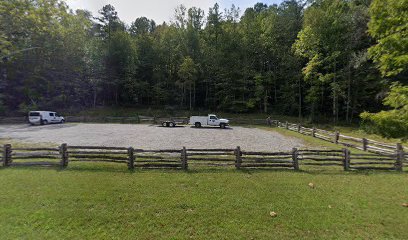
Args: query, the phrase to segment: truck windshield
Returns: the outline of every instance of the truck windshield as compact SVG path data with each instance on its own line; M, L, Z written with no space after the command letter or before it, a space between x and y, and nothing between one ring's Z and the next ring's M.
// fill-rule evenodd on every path
M210 116L210 119L213 120L217 120L217 117L215 116Z
M30 116L34 117L39 116L40 116L40 113L38 112L30 112L29 115Z

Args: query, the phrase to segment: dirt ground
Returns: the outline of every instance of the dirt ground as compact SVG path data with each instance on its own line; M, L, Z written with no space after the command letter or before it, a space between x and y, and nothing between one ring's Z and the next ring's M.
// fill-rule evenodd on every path
M64 124L40 126L30 126L26 124L17 124L15 125L0 125L0 138L10 138L17 141L21 141L29 143L52 143L56 144L67 143L68 145L99 146L111 146L130 147L146 149L178 149L184 146L188 148L233 148L240 146L242 150L275 151L288 151L295 147L303 147L301 139L292 138L272 131L267 131L255 128L237 127L232 127L227 129L213 128L196 128L188 126L181 126L173 128L165 128L154 125L134 124Z

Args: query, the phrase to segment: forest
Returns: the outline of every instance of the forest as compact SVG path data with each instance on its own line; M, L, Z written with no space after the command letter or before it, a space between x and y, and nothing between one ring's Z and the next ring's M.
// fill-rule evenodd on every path
M233 5L227 9L221 9L217 3L208 10L193 7L188 9L181 4L175 9L173 18L170 22L157 23L148 18L135 16L135 20L129 25L122 21L114 6L106 5L95 15L86 10L71 10L63 0L2 0L0 4L0 53L1 59L0 114L25 113L31 109L78 110L105 106L152 107L192 110L200 109L238 113L264 112L303 117L313 121L324 119L336 123L340 121L349 123L359 121L376 123L378 130L388 134L390 130L383 130L391 123L397 134L408 130L408 0L287 0L278 5L255 4L252 8L240 9Z

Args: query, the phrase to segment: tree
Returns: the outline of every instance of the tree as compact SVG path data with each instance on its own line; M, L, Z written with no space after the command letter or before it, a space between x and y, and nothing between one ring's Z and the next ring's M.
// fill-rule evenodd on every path
M342 99L349 101L350 93L346 94L347 91L351 91L351 73L349 63L354 55L368 47L361 43L365 43L364 36L359 36L359 32L365 29L360 26L366 23L366 18L358 18L357 11L361 16L361 11L356 6L354 1L335 0L333 1L323 0L317 1L310 6L305 13L304 29L299 33L299 37L294 46L295 52L300 56L306 58L308 62L303 70L304 77L307 83L311 85L317 91L309 91L309 94L321 94L320 100L317 96L309 96L308 99L315 101L311 103L312 117L317 109L318 104L321 104L320 112L323 112L330 107L324 103L327 97L331 98L332 104L332 115L334 124L338 121Z
M368 26L370 35L376 39L377 43L370 48L369 52L371 57L377 64L383 76L390 77L395 76L403 72L408 70L408 16L407 1L403 0L373 0L373 1L370 7L370 14L371 18Z
M185 95L186 85L189 91L189 109L192 110L195 103L192 102L192 94L193 86L195 86L195 82L197 75L197 71L196 66L194 62L191 57L188 57L184 58L183 62L180 66L178 73L180 80L179 84L181 87L183 92L183 96Z
M222 11L217 3L205 14L203 10L195 7L188 9L182 5L177 8L172 22L156 25L154 21L142 16L136 18L129 27L120 20L118 13L112 5L106 5L100 10L97 18L85 10L73 11L61 0L14 0L0 2L0 51L2 55L17 52L1 62L0 109L24 112L32 108L79 109L101 105L128 106L159 106L180 103L180 107L199 108L232 112L253 112L276 113L301 117L309 115L311 120L324 120L330 117L335 122L342 120L352 122L363 111L378 112L385 108L380 101L389 88L389 82L399 81L405 83L407 75L405 58L406 54L406 12L402 1L373 1L369 12L370 0L315 0L311 1L287 0L278 5L257 4L242 11L233 5ZM381 67L382 76L370 57ZM370 21L370 36L367 25Z
M150 20L145 17L139 17L141 18L137 18L134 22L133 21L129 30L130 33L135 36L139 35L143 35L145 34L154 32L154 31L156 27L156 23L152 20Z
M384 100L384 104L392 109L387 111L383 111L374 114L366 112L362 113L361 117L363 121L363 126L367 131L380 134L387 137L402 137L407 138L408 134L408 86L404 86L399 83L394 83L391 87L390 91L388 95Z

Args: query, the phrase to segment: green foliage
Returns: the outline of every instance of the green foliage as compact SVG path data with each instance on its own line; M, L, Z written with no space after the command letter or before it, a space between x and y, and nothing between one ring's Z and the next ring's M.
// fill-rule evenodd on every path
M9 54L7 60L0 63L1 72L0 97L6 112L18 111L19 106L35 104L39 108L56 109L79 109L102 106L126 106L130 107L151 106L169 106L173 108L197 110L204 109L228 112L249 112L278 113L288 115L309 116L313 119L327 119L331 115L334 121L345 120L352 123L362 111L377 111L383 108L380 103L373 100L388 87L373 64L368 58L368 49L376 62L383 58L396 68L399 80L404 80L405 52L406 12L403 4L397 1L390 1L390 6L376 0L368 9L370 1L352 0L325 0L309 1L305 6L302 1L287 0L278 5L257 4L242 11L233 5L223 11L217 3L206 13L200 8L180 6L176 9L174 21L157 25L154 21L144 17L137 17L129 27L122 21L113 5L106 5L99 12L99 17L95 18L86 10L71 11L63 1L59 0L0 1L0 55ZM367 32L367 22L370 22L370 34L385 45L375 45Z
M408 134L408 86L404 86L398 83L392 85L389 95L384 99L384 105L389 106L393 110L383 111L374 114L372 113L365 112L360 115L362 119L362 124L363 128L369 132L377 133L382 135L386 137L403 137L407 138Z
M370 7L370 14L371 18L369 24L369 32L378 42L370 48L370 55L378 65L380 70L383 75L388 77L395 76L404 71L408 70L408 4L406 0L373 0L373 1Z
M19 105L19 111L21 114L25 114L29 112L30 111L36 111L38 109L38 105L34 104L36 103L29 104L23 103Z

